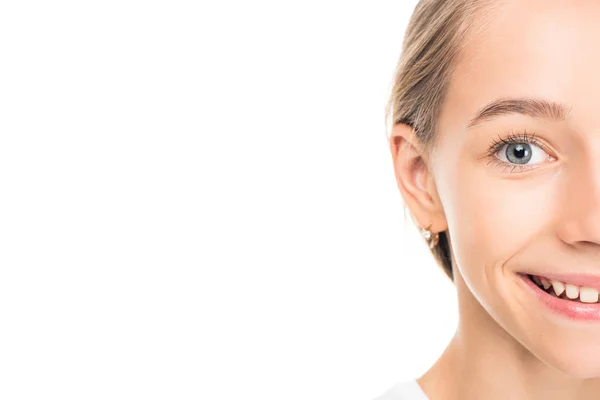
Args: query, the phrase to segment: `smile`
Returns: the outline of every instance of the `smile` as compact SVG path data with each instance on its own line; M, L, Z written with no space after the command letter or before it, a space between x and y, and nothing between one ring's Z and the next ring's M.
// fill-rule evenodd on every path
M526 290L533 295L552 312L561 316L575 320L600 321L600 305L597 278L565 277L552 276L554 277L532 275L525 273L518 273L519 281L524 285ZM587 282L588 287L581 284Z
M568 283L556 280L552 280L545 277L533 275L527 275L539 288L556 297L562 299L584 303L597 303L599 299L599 292L597 289L588 287L582 287L572 283Z

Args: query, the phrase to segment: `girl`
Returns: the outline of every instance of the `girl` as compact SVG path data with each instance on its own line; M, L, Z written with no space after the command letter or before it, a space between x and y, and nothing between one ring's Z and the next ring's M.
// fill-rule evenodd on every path
M439 265L456 286L459 309L458 330L437 362L418 379L398 384L379 399L403 399L456 400L481 399L600 399L600 152L600 0L420 0L407 29L387 114L391 122L390 144L398 187L415 223L419 225Z

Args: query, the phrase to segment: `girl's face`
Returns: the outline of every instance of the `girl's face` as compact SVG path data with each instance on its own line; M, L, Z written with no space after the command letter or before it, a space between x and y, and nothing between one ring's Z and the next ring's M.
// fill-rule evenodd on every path
M459 295L475 298L500 326L540 360L569 374L581 378L600 377L600 304L582 303L582 299L570 300L564 292L559 298L532 286L523 274L558 278L577 287L588 286L582 292L587 301L593 301L600 282L600 1L507 0L497 3L485 26L473 33L455 70L439 120L439 142L430 159L440 201L443 205L457 270ZM588 275L597 280L579 280L580 275ZM494 102L492 106L482 113L481 109ZM576 291L568 287L571 298Z

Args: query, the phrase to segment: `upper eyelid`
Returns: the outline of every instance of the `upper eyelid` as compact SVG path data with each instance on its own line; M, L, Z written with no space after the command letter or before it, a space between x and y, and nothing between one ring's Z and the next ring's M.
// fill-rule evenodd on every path
M541 148L547 153L553 153L553 152L549 145L545 144L543 140L539 139L536 132L529 133L525 130L516 133L512 129L506 136L504 139L499 133L496 140L495 138L490 144L486 155L487 157L494 156L504 145L512 143L527 143L531 144L536 145Z

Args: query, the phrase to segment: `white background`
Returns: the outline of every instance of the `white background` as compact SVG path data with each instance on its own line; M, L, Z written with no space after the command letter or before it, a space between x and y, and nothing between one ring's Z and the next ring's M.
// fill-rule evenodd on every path
M371 399L401 380L414 378L425 371L441 353L456 328L455 289L436 264L404 209L395 180L385 131L384 110L405 28L416 1L204 1L116 1L92 2L2 2L0 14L0 399Z

